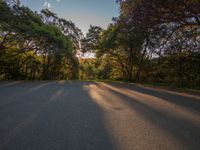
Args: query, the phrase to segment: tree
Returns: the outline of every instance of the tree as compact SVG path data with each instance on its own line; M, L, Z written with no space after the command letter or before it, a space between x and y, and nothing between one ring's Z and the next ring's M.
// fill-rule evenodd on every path
M0 8L2 11L0 22L0 32L2 36L0 39L0 45L1 49L0 54L1 65L0 70L1 76L4 76L5 79L12 78L19 78L11 72L17 72L22 79L32 77L30 78L45 79L59 79L59 78L63 72L63 66L68 65L75 70L75 66L77 69L75 54L75 43L71 40L71 36L64 34L59 25L52 19L53 13L47 12L46 14L46 18L52 18L47 21L43 19L44 15L33 12L28 8L17 4L8 2L0 1ZM69 71L65 76L70 76L72 70L73 73L73 78L75 77L73 69ZM17 62L15 64L11 63L14 58ZM67 65L66 61L72 63ZM38 71L37 76L34 72ZM13 64L13 68L9 65ZM54 18L59 19L55 16L54 14ZM30 59L30 61L26 60ZM52 20L52 22L49 21ZM39 58L39 60L36 59Z
M94 26L90 25L90 28L87 33L85 38L82 39L82 50L81 48L82 52L86 53L84 52L95 52L97 44L99 41L101 34L103 30L102 28L98 26Z
M185 60L192 60L188 58L196 56L195 55L199 53L200 37L199 39L200 34L199 30L200 26L199 22L200 18L200 11L199 9L200 5L200 1L196 0L189 0L178 1L180 0L173 1L169 0L165 1L160 0L158 1L151 0L137 1L129 0L124 1L119 1L121 10L119 17L115 19L117 23L121 22L126 24L130 29L134 29L138 27L141 29L145 36L143 47L145 44L147 52L153 53L157 57L159 57L158 66L166 62L165 60L172 60L170 65L172 70L174 70L175 74L171 74L171 76L175 76L180 79L180 83L185 78L188 71L184 70ZM192 70L191 75L196 71ZM175 64L173 62L179 62Z

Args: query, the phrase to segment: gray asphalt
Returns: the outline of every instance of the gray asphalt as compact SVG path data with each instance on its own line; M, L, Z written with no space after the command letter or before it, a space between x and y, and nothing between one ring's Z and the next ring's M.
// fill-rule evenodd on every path
M12 82L0 82L0 150L200 150L200 96L164 90L162 89L145 87L133 84L105 83L80 82L76 81L55 81L49 82L45 81L39 82L14 81Z

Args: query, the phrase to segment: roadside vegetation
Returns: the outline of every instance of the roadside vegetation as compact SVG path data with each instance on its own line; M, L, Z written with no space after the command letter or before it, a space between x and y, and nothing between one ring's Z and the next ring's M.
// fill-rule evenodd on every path
M0 0L0 80L68 80L72 79L87 80L107 80L124 81L142 83L150 83L168 85L183 87L200 87L200 0L156 0L118 0L120 11L119 17L113 18L113 23L109 25L107 29L103 29L98 26L91 26L85 37L80 29L71 21L59 17L54 13L47 9L38 12L34 12L28 8L20 5L19 1L11 0ZM84 53L88 53L95 54L95 57L83 57Z

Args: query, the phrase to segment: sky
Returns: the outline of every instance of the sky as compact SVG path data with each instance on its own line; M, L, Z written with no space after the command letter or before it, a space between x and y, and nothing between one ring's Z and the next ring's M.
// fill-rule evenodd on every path
M58 17L64 18L68 20L70 20L75 23L77 27L81 29L84 34L86 34L87 30L89 29L90 25L97 25L103 27L101 28L106 28L110 22L111 23L112 23L112 19L113 17L117 17L119 12L118 5L115 0L20 0L22 5L28 6L30 8L34 11L39 11L44 8L47 8L51 10L58 15Z

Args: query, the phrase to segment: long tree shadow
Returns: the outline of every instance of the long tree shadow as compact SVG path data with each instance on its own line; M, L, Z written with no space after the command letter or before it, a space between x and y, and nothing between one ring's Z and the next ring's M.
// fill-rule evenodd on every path
M123 84L113 83L112 85L116 87L121 88L121 90L126 89L132 90L141 93L146 94L160 98L162 100L168 101L183 107L193 111L197 113L200 113L200 96L195 95L191 95L183 93L166 90L163 89L163 90L153 88L143 87L145 86L140 86L136 84Z
M112 88L110 88L106 86L98 85L99 87L108 92L113 94L121 100L126 105L130 108L142 115L145 119L159 128L169 133L180 141L182 142L182 144L187 146L187 149L198 149L200 146L200 128L199 124L194 123L189 120L180 117L176 114L173 114L169 112L164 111L160 108L156 107L153 107L137 99L127 95L119 91L117 91ZM138 92L141 90L137 90ZM110 99L105 99L108 100Z
M18 128L24 124L27 124L32 117L33 119L35 115L38 111L38 108L45 103L47 102L54 93L49 92L49 94L44 94L48 92L48 87L54 82L36 82L38 83L32 82L24 82L19 85L11 88L6 88L4 89L4 93L1 93L1 95L6 95L5 98L1 99L0 102L0 129L1 137L8 137L11 132L11 135L16 132L17 132ZM56 86L53 90L57 90Z
M110 150L114 149L112 142L108 134L104 125L104 119L101 110L98 105L94 103L89 95L86 87L90 83L68 82L63 83L53 82L55 83L40 87L38 90L35 86L34 91L35 96L25 96L24 99L28 98L27 99L28 103L25 103L20 105L12 106L12 108L7 107L7 113L4 113L5 116L1 115L1 122L8 122L0 126L1 135L0 140L0 145L3 145L3 149L9 150L14 149L18 150L22 149L55 150L62 150L66 149L75 150L79 149ZM9 122L6 121L8 116L10 115L10 111L16 115L11 117ZM21 115L24 113L25 115Z

